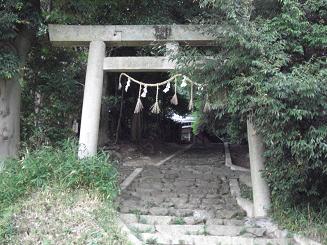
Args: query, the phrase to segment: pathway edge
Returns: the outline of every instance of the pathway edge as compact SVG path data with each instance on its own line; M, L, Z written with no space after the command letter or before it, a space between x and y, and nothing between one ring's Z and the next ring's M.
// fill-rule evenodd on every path
M160 166L174 157L178 155L183 153L191 148L194 144L189 144L191 145L188 145L182 149L181 149L177 151L171 155L162 160L155 164L153 165L158 167Z
M253 203L251 200L247 199L241 197L239 184L239 180L237 179L230 179L230 192L233 197L237 199L237 203L247 214L248 219L253 217ZM322 244L304 236L297 234L293 234L293 238L298 244L303 245L322 245ZM229 143L225 142L224 141L225 155L225 165L231 168L231 170L234 170L243 171L239 169L233 169L233 166L235 166L239 168L243 168L237 166L232 163L229 146ZM279 237L285 236L284 232L279 230L277 225L274 222L267 220L270 224L268 227L266 227L268 231L275 233L276 236L281 236ZM289 233L289 231L285 230L287 233Z
M119 216L118 218L118 225L122 232L126 234L127 236L128 241L133 245L143 245L142 241L139 240L132 232L127 226L120 218Z
M235 165L232 162L230 151L229 144L228 142L224 142L225 159L225 165L231 169L231 170L235 171L250 172L250 169L249 169Z

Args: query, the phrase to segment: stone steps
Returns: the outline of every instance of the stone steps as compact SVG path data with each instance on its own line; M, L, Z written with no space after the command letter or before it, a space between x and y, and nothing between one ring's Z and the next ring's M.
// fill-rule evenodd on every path
M212 208L212 210L206 211L205 209L201 209L194 207L188 205L190 204L185 204L185 208L181 207L182 208L169 207L170 202L167 202L160 207L155 207L157 206L152 207L146 202L143 204L137 201L130 200L128 206L122 205L119 207L119 211L124 214L133 213L137 213L141 215L164 216L171 216L182 217L188 220L188 223L194 224L200 222L205 223L204 220L241 220L244 216L244 212L236 210L230 210L226 209L224 205L217 205L216 209ZM204 208L206 207L200 204L200 208ZM191 217L194 217L194 221L192 221ZM132 208L136 206L138 208ZM200 215L202 217L197 217ZM168 206L165 206L166 203Z
M126 223L140 223L151 224L164 225L171 224L175 221L176 223L176 217L174 216L165 216L145 215L125 214L120 213L120 218ZM244 222L242 220L232 219L208 219L205 224L212 225L221 225L240 226L244 226ZM138 222L141 220L143 222Z
M120 219L140 242L136 244L156 244L169 245L173 244L196 245L290 245L295 244L292 239L284 238L280 239L268 232L266 228L259 228L252 223L247 222L244 218L244 213L239 207L234 197L231 193L229 179L239 178L239 173L229 170L220 160L224 161L223 145L218 150L214 148L210 150L206 149L193 148L182 155L176 157L159 167L146 167L127 189L122 192L119 201ZM247 175L244 179L248 180Z
M291 239L286 238L280 239L274 238L263 228L254 227L247 225L241 220L215 219L207 220L207 224L201 224L191 225L185 224L185 217L147 215L125 214L120 214L121 219L136 237L145 244L154 244L171 245L175 244L204 245L259 245L288 245L297 244Z
M160 225L155 225L135 223L130 223L132 224L128 224L131 230L135 230L148 233L154 233L169 234L173 237L179 237L185 235L195 235L218 236L234 236L255 237L261 237L265 236L266 229L262 228L257 228L237 226L217 225L178 225L174 224Z
M188 245L291 245L295 243L290 239L278 239L256 238L242 237L220 236L216 236L194 235L185 235L177 237L174 237L168 234L160 234L144 233L140 235L145 244L168 245L181 245L179 244Z

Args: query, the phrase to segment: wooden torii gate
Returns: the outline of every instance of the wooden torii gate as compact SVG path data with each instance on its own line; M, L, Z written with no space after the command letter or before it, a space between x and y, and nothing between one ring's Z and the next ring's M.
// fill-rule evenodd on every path
M81 124L79 143L79 157L82 158L94 155L97 151L103 82L104 72L165 72L174 70L176 66L175 62L170 60L168 56L158 57L105 57L106 45L111 47L116 46L144 46L156 44L165 44L167 49L177 52L178 45L186 44L192 46L212 46L216 38L200 31L204 26L190 25L91 25L86 26L76 25L49 25L49 29L50 41L56 46L72 47L75 46L89 46L89 51L85 83ZM262 139L256 132L251 121L248 121L248 135L250 158L252 186L253 186L254 212L255 217L265 217L270 206L270 199L268 186L265 180L261 177L261 172L264 168L264 159L263 155L264 149ZM217 26L222 32L225 28Z

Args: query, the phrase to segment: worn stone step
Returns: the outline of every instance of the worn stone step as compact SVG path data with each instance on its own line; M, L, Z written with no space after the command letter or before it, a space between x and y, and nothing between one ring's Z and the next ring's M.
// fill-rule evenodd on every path
M165 225L170 224L175 221L182 218L179 217L173 216L165 216L147 215L143 215L129 214L131 213L126 214L120 213L120 217L126 224L133 223L141 223L152 224ZM206 224L211 225L220 225L239 226L244 226L244 222L243 220L231 219L208 219L206 223Z
M233 219L208 219L206 223L206 224L211 225L223 225L240 226L244 226L244 222L245 223L243 220Z
M158 234L148 233L141 234L142 239L145 244L170 245L178 245L182 244L187 245L295 245L296 243L291 239L278 239L256 238L242 237L220 236L215 236L193 235L186 235L175 237L171 235L156 233Z
M125 222L125 224L135 223L154 224L160 224L165 225L170 224L171 220L175 217L171 216L162 216L148 215L144 215L126 214L120 213L119 215L121 219Z
M236 226L214 225L186 225L180 224L158 225L144 224L136 223L132 223L127 225L133 230L137 230L143 233L154 233L158 232L162 234L169 234L174 237L177 237L185 235L196 235L219 236L234 236L255 237L262 237L266 234L266 229L262 228L257 228Z

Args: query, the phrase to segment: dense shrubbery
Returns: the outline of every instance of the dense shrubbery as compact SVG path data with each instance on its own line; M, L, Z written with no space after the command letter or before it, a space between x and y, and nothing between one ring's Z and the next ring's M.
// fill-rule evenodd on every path
M77 149L76 144L72 141L67 141L62 146L57 148L46 146L32 152L27 152L21 160L11 160L6 162L4 170L0 174L0 210L3 210L34 190L48 186L55 186L64 190L69 188L74 189L82 188L94 190L102 194L104 198L111 200L117 193L117 188L116 181L117 173L115 169L108 161L108 157L105 153L101 153L96 156L81 160L77 160Z
M327 63L326 59L327 49L327 9L324 1L303 1L290 0L279 2L278 7L273 9L277 12L268 14L254 1L254 9L251 14L251 5L241 5L225 4L221 1L199 1L205 5L212 4L220 14L219 18L214 16L208 21L212 23L225 24L229 26L229 32L217 32L219 48L214 54L214 58L199 68L194 65L187 68L200 82L205 76L205 81L208 85L208 91L215 110L211 114L203 116L209 126L220 118L226 118L235 125L233 118L239 118L238 125L244 123L249 115L254 115L256 127L264 137L267 148L267 166L265 174L270 186L274 199L291 204L316 204L327 201L327 193L324 187L327 183L327 130L326 125L327 117L326 113L327 89ZM181 63L192 64L192 60L203 59L203 52L187 50L186 55L179 58ZM232 126L231 128L237 131L239 128Z

